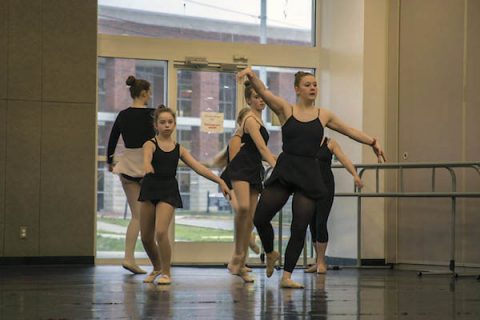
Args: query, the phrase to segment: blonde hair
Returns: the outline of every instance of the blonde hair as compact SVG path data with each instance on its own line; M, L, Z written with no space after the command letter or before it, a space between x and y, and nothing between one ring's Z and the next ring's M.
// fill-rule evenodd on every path
M221 168L225 168L228 163L227 158L228 160L228 143L219 153L215 155L213 160L211 164L212 167ZM236 121L236 122L239 127L250 110L250 108L246 107L241 109L238 113ZM231 139L234 137L233 135Z

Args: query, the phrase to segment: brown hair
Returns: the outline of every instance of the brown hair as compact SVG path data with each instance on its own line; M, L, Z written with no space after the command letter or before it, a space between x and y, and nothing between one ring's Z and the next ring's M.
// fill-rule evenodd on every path
M151 85L149 84L151 83L146 80L141 79L137 79L132 75L131 75L126 79L126 84L130 87L129 89L132 99L139 97L143 90L147 91L149 90Z
M171 114L176 124L176 116L175 112L171 109L162 104L157 107L157 108L154 112L154 124L156 124L158 119L160 115L161 114L166 112Z
M244 95L245 99L250 99L252 94L254 90L254 89L250 81L249 82L248 80L244 82L245 89L244 90Z
M302 79L306 76L314 76L313 74L309 72L299 71L295 74L294 86L297 87L299 86Z

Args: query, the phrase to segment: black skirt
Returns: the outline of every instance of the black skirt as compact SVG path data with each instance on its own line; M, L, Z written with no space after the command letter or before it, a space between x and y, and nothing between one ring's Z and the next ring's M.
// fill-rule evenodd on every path
M300 191L301 192L308 197L314 199L320 199L328 196L329 191L327 190L320 167L318 158L301 156L291 154L283 152L279 156L275 167L271 175L265 183L266 187L275 183L278 182L288 188L292 193Z
M142 181L141 186L139 201L150 201L155 204L159 202L163 202L167 203L171 205L175 208L183 208L182 200L180 195L178 183L175 177L160 177L153 174L147 174Z
M263 184L262 183L264 175L264 169L262 163L258 158L253 156L248 153L241 150L232 160L227 166L223 173L221 174L221 178L225 181L230 189L232 189L231 181L245 181L249 183L251 188L261 192L263 188Z

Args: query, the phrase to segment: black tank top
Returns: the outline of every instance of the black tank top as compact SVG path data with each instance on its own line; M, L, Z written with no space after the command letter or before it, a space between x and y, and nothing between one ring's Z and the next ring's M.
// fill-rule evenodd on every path
M318 109L318 114L317 118L310 121L304 122L297 120L294 116L292 107L292 115L287 120L282 127L282 136L283 144L282 149L285 153L299 156L310 157L315 157L318 153L320 144L324 134L324 129L319 118L320 113L320 109Z
M250 135L251 134L245 133L244 129L243 127L243 132L244 132L242 136L241 141L243 144L242 148L247 152L253 154L260 159L261 162L262 157L253 140ZM269 137L268 131L266 129L259 121L260 127L260 133L266 145L268 143ZM253 115L248 117L247 117L244 122L244 127L246 120L250 117L254 117ZM254 118L257 122L258 120Z
M161 149L157 143L156 139L152 139L151 142L155 144L155 151L154 151L151 163L155 171L154 176L159 177L168 178L175 177L179 160L180 154L180 146L177 142L174 149L170 152L166 152Z

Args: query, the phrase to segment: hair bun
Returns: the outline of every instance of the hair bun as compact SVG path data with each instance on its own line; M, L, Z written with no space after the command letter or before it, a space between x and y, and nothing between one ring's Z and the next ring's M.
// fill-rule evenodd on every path
M168 107L163 104L160 104L158 107L158 109L167 109Z
M306 73L303 71L299 71L295 73L295 77L300 76L301 76Z
M129 86L135 85L134 84L136 80L136 78L132 75L131 75L127 78L126 83Z

